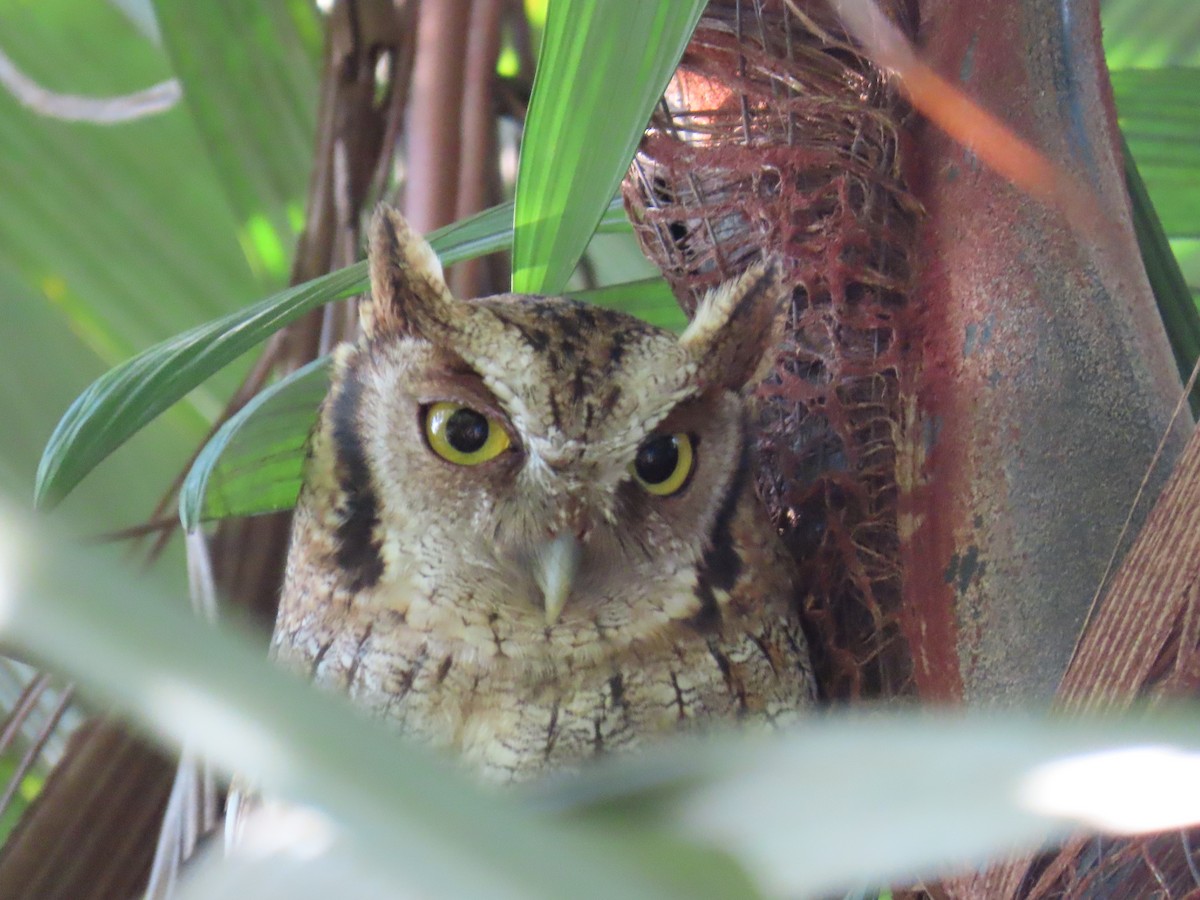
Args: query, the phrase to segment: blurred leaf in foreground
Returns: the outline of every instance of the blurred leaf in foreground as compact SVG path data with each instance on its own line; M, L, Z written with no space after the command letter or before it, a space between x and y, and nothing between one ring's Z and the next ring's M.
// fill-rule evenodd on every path
M1200 731L1195 710L1160 711L1122 721L1066 722L994 714L986 718L914 713L817 717L783 738L742 735L683 742L502 797L476 790L465 779L352 711L273 668L238 634L199 627L180 604L165 603L151 584L130 579L128 572L4 514L0 522L0 620L4 639L82 679L88 690L117 704L164 742L189 745L227 769L245 772L273 796L321 809L341 847L369 879L434 895L743 897L749 891L724 856L738 858L761 889L775 895L815 894L859 884L925 877L1011 850L1035 848L1079 825L1130 831L1169 828L1200 820ZM722 852L696 853L678 845L682 836Z

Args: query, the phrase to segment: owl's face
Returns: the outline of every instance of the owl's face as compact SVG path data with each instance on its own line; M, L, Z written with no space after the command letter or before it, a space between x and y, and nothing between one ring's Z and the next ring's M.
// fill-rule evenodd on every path
M778 300L777 278L760 267L708 300L684 335L678 336L622 314L559 298L504 296L465 302L451 298L431 250L393 212L378 217L372 239L372 301L364 308L362 340L338 352L334 384L314 440L306 507L324 519L332 536L328 554L349 594L453 653L478 659L524 660L550 667L651 640L673 622L703 614L698 571L720 564L735 504L746 488L746 442L742 390L752 385L771 343ZM730 338L729 319L739 319L738 339Z

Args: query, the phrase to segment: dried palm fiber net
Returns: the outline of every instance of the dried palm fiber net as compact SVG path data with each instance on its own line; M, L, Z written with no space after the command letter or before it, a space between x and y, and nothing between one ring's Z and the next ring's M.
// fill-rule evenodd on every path
M802 601L822 690L832 700L901 694L911 690L911 662L897 621L901 599L897 525L896 436L900 423L900 386L911 314L912 256L918 206L903 186L901 150L906 108L892 83L851 44L824 2L710 2L623 185L624 198L642 247L663 272L689 315L705 292L767 253L780 259L793 290L788 333L775 373L759 390L759 488L804 573Z

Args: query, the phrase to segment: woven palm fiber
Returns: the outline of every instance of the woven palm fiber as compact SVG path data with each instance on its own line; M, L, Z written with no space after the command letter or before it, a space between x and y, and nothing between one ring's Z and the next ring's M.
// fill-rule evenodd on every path
M898 621L900 590L896 504L896 437L901 426L900 389L910 337L913 235L919 209L903 182L906 107L893 85L846 38L824 3L744 2L710 2L624 183L624 199L643 249L662 270L689 315L704 292L766 254L780 259L793 286L788 336L774 375L760 388L759 487L806 576L802 601L824 695L834 701L911 693L911 663ZM887 11L903 24L905 17L893 2Z

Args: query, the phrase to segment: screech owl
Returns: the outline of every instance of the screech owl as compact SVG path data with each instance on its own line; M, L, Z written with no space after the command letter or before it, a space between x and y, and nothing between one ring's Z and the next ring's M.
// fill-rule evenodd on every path
M789 723L814 702L806 640L795 611L792 566L753 488L744 394L770 365L783 289L774 267L761 265L708 296L681 337L616 312L561 298L506 295L465 302L451 297L435 254L395 210L382 207L370 234L371 298L361 306L361 339L336 351L332 385L311 440L308 470L297 510L272 653L428 744L454 751L491 781L520 780L683 728L722 722Z

